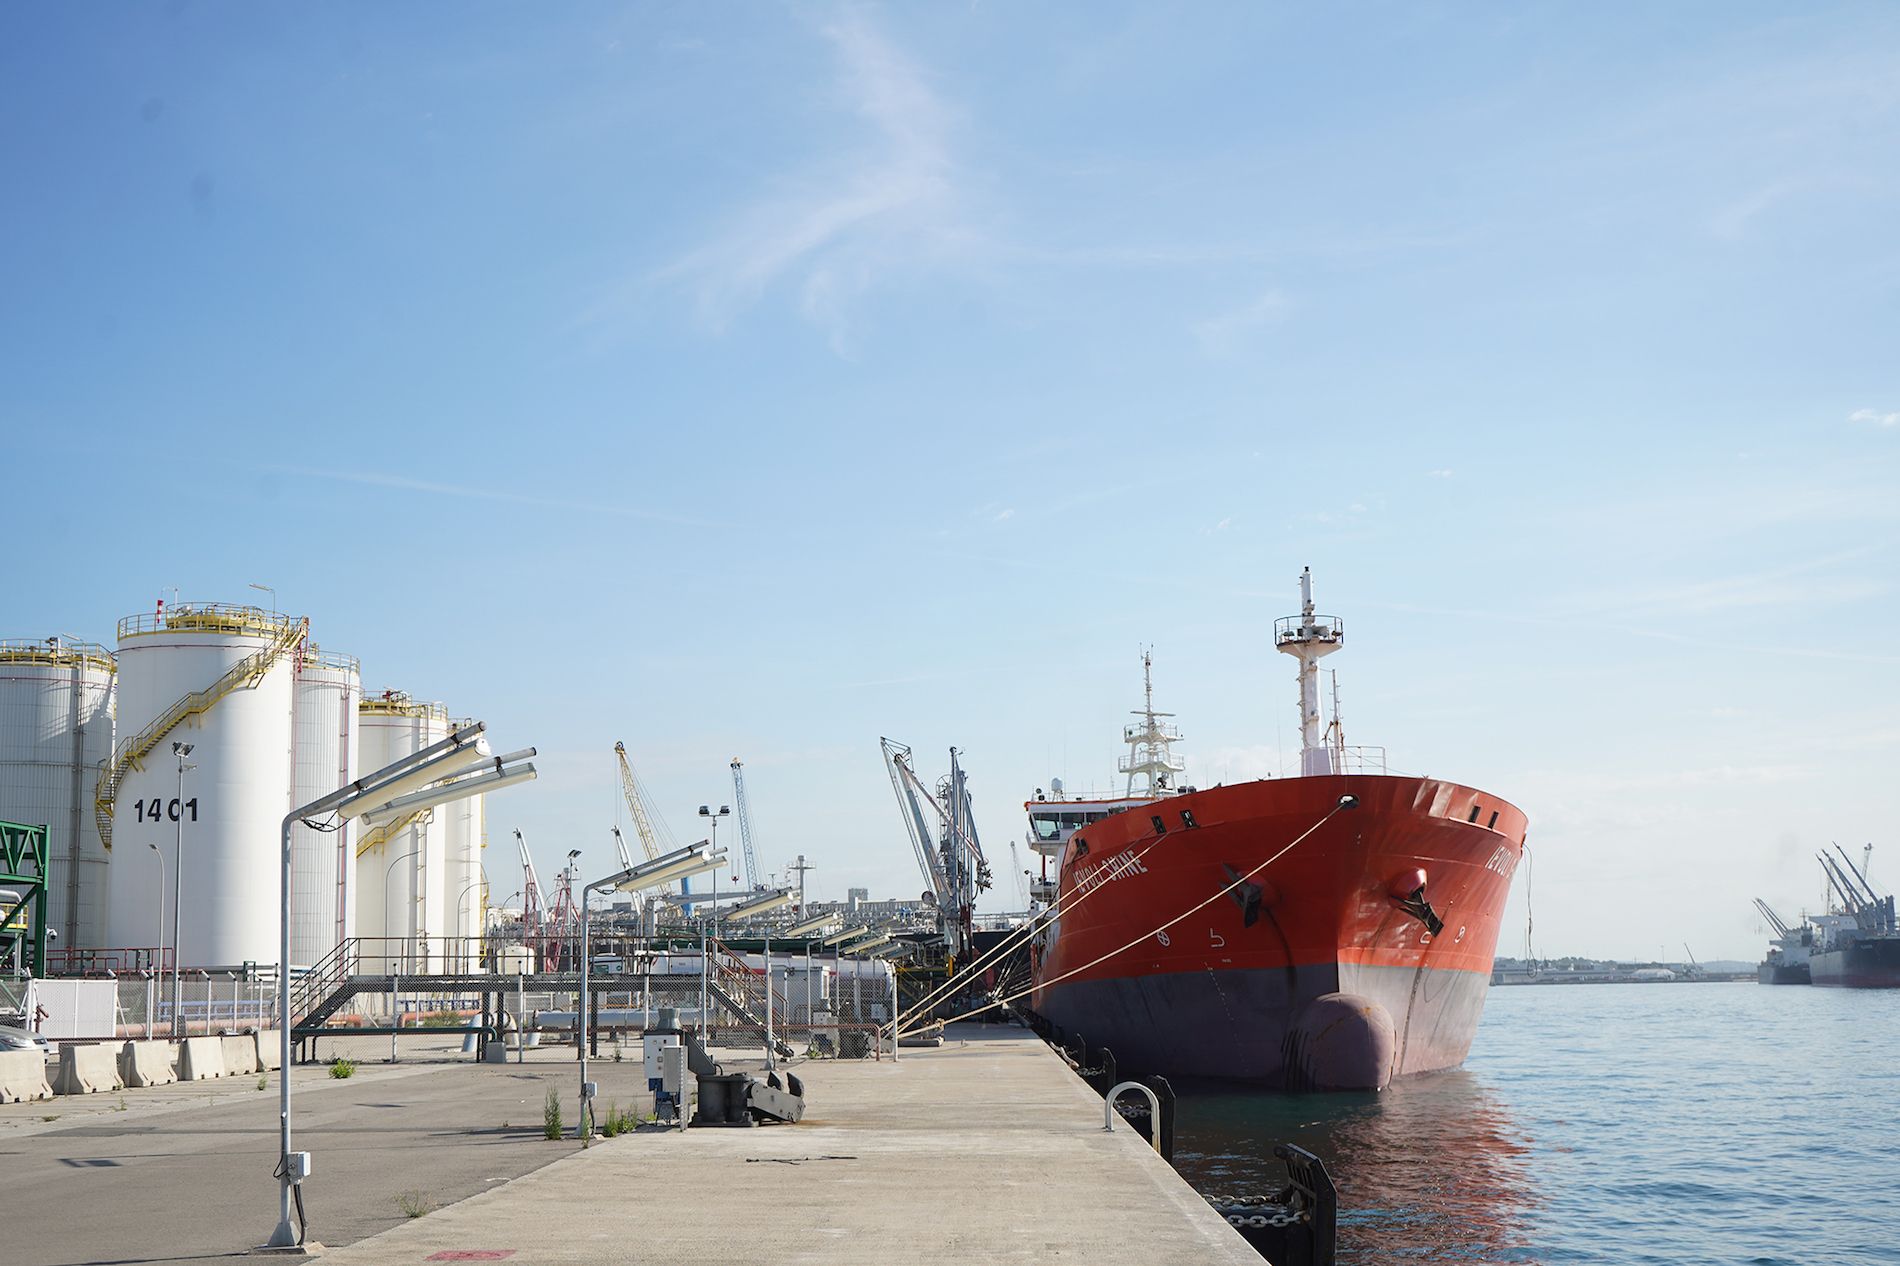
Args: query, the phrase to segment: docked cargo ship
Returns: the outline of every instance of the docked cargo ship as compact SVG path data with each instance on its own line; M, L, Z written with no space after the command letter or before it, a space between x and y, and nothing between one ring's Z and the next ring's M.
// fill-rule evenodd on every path
M1346 747L1335 694L1332 723L1321 726L1317 662L1345 642L1340 619L1315 614L1310 568L1301 575L1302 613L1276 622L1275 648L1297 659L1302 750L1299 776L1204 788L1178 785L1186 766L1171 751L1183 736L1155 705L1145 656L1146 702L1124 733L1124 795L1111 799L1069 799L1057 783L1027 803L1031 845L1045 860L1036 895L1049 903L1031 945L1034 1011L1093 1048L1108 1047L1121 1068L1147 1073L1247 1080L1290 1089L1378 1089L1392 1078L1454 1067L1465 1059L1481 1016L1503 910L1528 823L1518 807L1479 789L1439 779L1388 774L1379 749Z
M1809 960L1812 985L1859 988L1900 988L1900 927L1896 926L1895 896L1877 894L1869 882L1865 868L1859 868L1836 846L1838 860L1825 854L1818 855L1839 908L1813 920L1819 934Z
M1811 983L1810 959L1814 943L1814 927L1804 919L1800 925L1790 925L1766 902L1756 898L1754 905L1777 935L1757 971L1758 983L1773 985L1806 985Z

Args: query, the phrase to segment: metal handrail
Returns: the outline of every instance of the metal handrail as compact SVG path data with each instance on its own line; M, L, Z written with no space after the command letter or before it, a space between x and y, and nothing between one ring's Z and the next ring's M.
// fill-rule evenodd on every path
M0 663L28 662L63 666L77 664L116 672L116 659L111 651L99 644L61 641L55 643L34 639L0 639Z
M280 657L307 636L307 620L285 618L270 643L241 659L209 686L181 697L169 709L136 736L116 746L95 791L95 817L102 846L109 852L112 846L113 806L118 791L125 778L167 733L192 716L201 714L238 688L253 686L264 678Z
M181 631L272 635L303 623L300 618L246 604L202 603L175 604L172 608L122 618L117 625L119 639L160 633Z

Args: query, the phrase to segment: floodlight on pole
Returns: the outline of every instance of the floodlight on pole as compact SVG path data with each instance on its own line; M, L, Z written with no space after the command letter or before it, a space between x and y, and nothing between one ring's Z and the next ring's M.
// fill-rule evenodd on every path
M821 944L830 946L865 935L872 930L869 925L859 924L841 930L821 938Z
M291 1069L292 1065L291 958L292 827L300 821L335 816L340 822L355 818L370 824L530 780L536 776L533 765L495 770L439 787L430 785L470 770L492 757L482 736L486 725L478 721L458 729L444 739L289 812L282 820L280 840L280 958L277 965L280 1072L280 1155L275 1175L279 1180L279 1220L265 1247L291 1249L303 1241L290 1222L293 1191L309 1173L308 1153L292 1153Z
M837 920L837 915L829 914L814 917L792 925L780 934L789 937L807 936L819 933L833 926Z
M538 775L535 766L528 764L510 770L487 773L425 789L354 813L362 826L372 827L423 810L535 779Z
M624 891L644 890L659 887L674 880L718 869L725 861L726 854L710 852L703 844L684 847L619 873L612 886Z
M883 932L865 939L842 945L840 949L840 953L851 954L860 954L873 947L884 944L895 939L893 933Z
M788 888L762 894L720 911L726 918L747 917L783 907L795 903L797 894Z

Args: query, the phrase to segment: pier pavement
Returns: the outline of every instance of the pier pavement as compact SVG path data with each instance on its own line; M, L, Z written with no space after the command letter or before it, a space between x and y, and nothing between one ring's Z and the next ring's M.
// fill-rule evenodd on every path
M797 1065L807 1093L807 1117L798 1125L646 1132L606 1140L469 1199L324 1255L333 1266L359 1266L449 1260L504 1260L523 1266L639 1262L796 1264L1048 1262L1261 1265L1256 1253L1123 1121L1104 1132L1101 1100L1040 1041L1019 1029L952 1026L941 1049L905 1049L900 1062L828 1061Z

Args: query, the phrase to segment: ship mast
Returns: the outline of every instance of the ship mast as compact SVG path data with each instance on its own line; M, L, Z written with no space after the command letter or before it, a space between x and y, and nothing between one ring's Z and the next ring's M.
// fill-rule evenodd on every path
M1171 776L1185 770L1185 763L1171 755L1171 745L1182 738L1179 729L1161 720L1174 715L1155 711L1152 705L1152 649L1143 649L1144 684L1144 708L1132 714L1142 719L1142 724L1125 726L1123 739L1131 748L1130 754L1118 760L1118 771L1128 776L1124 795L1135 796L1135 780L1138 775L1146 780L1142 795L1151 798L1164 794L1171 788Z
M1301 775L1308 776L1335 773L1334 753L1325 740L1322 729L1319 703L1318 660L1343 646L1343 625L1337 617L1315 615L1310 567L1304 567L1300 579L1302 615L1276 620L1275 637L1277 649L1299 659L1299 707L1301 727Z

